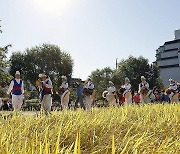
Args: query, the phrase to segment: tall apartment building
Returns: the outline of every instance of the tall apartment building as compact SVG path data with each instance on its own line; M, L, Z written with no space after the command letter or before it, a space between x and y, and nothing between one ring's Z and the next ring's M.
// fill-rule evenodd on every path
M160 74L163 80L164 85L166 86L170 83L168 82L169 78L171 78L177 81L180 81L180 30L175 30L175 39L170 41L165 42L164 45L160 46L156 51L156 62L160 69Z

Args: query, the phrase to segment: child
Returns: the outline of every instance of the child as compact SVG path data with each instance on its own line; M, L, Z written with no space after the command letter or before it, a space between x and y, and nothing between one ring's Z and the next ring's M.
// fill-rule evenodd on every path
M140 102L140 97L139 93L135 92L134 96L133 97L133 101L135 104L139 104Z

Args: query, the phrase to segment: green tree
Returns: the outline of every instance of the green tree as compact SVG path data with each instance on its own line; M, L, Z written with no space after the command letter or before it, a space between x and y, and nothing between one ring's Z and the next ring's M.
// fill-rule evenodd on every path
M148 61L148 60L141 56L137 58L132 56L131 55L128 59L124 60L123 60L118 64L118 68L115 73L114 78L115 82L122 85L124 82L125 77L127 77L130 79L132 87L132 90L138 90L138 86L141 81L140 78L141 76L145 76L150 85L150 88L152 88L155 86L157 86L157 88L161 88L163 84L162 83L160 76L160 72L158 67L154 64L150 65Z
M95 88L97 91L97 99L101 98L102 96L103 91L107 90L109 83L109 81L113 81L114 73L114 69L113 71L110 67L106 67L106 68L99 70L101 69L98 69L92 72L90 76L91 76L92 79L95 86Z
M130 79L133 91L138 90L138 86L141 81L141 76L145 76L147 78L147 82L149 82L150 86L150 88L153 88L155 86L160 89L163 87L162 81L160 77L160 71L157 65L153 64L149 64L148 60L141 56L137 58L132 56L129 57L129 58L118 63L118 67L117 70L114 70L108 67L105 68L100 70L101 69L98 69L92 72L91 75L94 84L97 91L97 98L101 98L102 96L102 92L107 89L108 85L109 85L108 81L113 81L117 90L124 84L125 77L127 77Z
M6 70L8 66L7 56L6 58L6 56L8 52L8 48L12 46L10 44L3 47L0 47L0 84L3 82L9 83L9 81L10 81L12 77L10 75ZM4 88L3 90L0 86L0 97L3 97L5 94ZM0 33L2 33L1 26L0 24Z
M67 53L61 50L57 45L48 44L44 44L42 45L33 47L23 52L17 52L13 53L10 59L11 65L10 70L10 74L14 75L16 70L20 70L23 80L30 83L34 85L36 80L37 80L40 73L44 73L51 77L53 84L54 85L58 86L60 84L62 75L66 75L69 79L71 77L73 69L73 61L70 55Z

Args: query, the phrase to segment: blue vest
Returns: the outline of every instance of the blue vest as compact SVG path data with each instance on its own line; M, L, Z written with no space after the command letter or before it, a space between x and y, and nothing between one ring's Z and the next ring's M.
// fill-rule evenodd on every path
M45 95L52 94L52 89L50 88L43 87L42 95ZM47 80L46 83L47 85L49 82L49 80Z
M147 82L143 83L145 84L141 83L140 82L140 86L141 88L146 86L147 84Z
M13 87L12 94L17 95L21 95L22 93L22 89L21 91L22 85L22 81L21 79L19 85L15 79L13 80L14 82L14 86Z

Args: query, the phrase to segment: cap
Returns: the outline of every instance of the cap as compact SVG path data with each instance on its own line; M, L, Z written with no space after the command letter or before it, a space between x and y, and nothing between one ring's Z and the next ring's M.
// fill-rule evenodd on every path
M169 82L173 82L175 81L171 78L170 77Z
M141 76L141 79L145 80L147 79L143 76Z
M43 77L42 76L42 74L39 74L39 78Z
M67 77L63 75L61 77L62 79L66 79L67 81Z
M109 81L109 84L115 85L114 84L112 81Z
M129 78L127 77L124 79L129 82L130 82Z
M18 71L16 71L15 75L20 75L20 72Z

